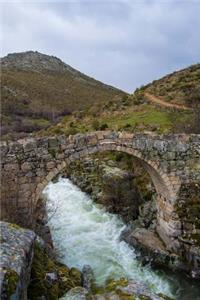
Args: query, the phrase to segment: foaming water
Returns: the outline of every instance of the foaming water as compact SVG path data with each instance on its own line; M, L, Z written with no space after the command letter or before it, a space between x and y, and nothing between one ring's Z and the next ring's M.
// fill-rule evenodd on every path
M52 234L54 244L58 249L61 257L61 261L69 266L81 268L88 263L93 269L97 284L103 285L108 278L116 279L123 277L132 278L135 280L145 282L153 291L171 296L175 299L187 299L199 300L198 293L195 286L190 290L188 285L188 298L184 298L185 293L181 293L183 289L175 278L170 277L163 272L156 272L147 267L142 267L136 258L135 251L124 242L119 240L120 234L125 227L120 218L107 212L101 207L96 204L84 193L67 179L60 178L57 183L50 183L43 192L47 199L47 207L49 218L49 224Z

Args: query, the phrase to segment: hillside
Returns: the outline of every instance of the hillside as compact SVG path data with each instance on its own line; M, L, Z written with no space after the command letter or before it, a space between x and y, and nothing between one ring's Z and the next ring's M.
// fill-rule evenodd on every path
M11 54L1 59L2 71L2 130L3 138L8 139L18 138L34 132L38 135L71 134L93 130L105 129L124 130L131 132L154 131L158 133L179 132L200 132L200 63L182 70L175 72L138 89L131 95L95 80L83 74L64 63L58 58L30 51L22 53Z
M23 136L28 133L35 131L40 130L58 122L61 117L68 115L75 111L81 111L87 109L93 105L110 101L117 101L126 93L87 76L71 67L55 57L46 55L37 52L29 51L27 52L10 54L1 59L1 66L2 70L1 79L2 125L2 135L12 138Z
M161 100L165 101L171 104L186 106L191 106L194 104L192 100L198 96L199 100L195 100L200 102L200 95L199 97L200 92L198 91L200 88L200 64L196 64L182 70L174 72L158 80L156 80L142 88L143 92L156 96ZM193 96L191 99L191 95Z
M145 86L137 89L132 95L125 95L117 101L113 102L101 103L90 107L90 109L82 113L75 113L69 116L64 117L56 126L51 127L47 130L40 132L41 135L45 134L49 135L54 134L72 134L80 132L84 132L92 130L103 129L123 130L133 132L154 131L158 133L179 132L196 133L200 133L200 111L199 107L200 103L200 64L188 67L188 68L168 75Z

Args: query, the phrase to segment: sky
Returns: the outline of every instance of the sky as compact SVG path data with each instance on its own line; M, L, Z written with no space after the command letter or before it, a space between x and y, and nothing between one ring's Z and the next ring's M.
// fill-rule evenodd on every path
M0 0L1 14L1 57L11 53L32 50L59 57L66 63L86 74L104 82L129 92L133 92L137 88L176 70L183 68L200 61L200 0L89 0L68 1L64 0L50 1L30 0L22 1L13 0L8 1Z

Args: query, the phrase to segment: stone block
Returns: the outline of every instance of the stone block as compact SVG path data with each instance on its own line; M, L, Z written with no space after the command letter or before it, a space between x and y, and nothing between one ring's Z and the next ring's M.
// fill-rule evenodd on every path
M6 164L4 165L4 169L7 171L15 171L19 169L19 165L15 163L12 164L11 162L10 164Z
M54 168L55 166L55 162L53 161L51 161L47 163L46 166L47 170L50 170Z
M59 144L57 139L55 138L49 138L48 143L48 147L51 149L58 148Z
M32 164L29 162L24 162L21 166L21 170L24 171L28 171L32 170Z

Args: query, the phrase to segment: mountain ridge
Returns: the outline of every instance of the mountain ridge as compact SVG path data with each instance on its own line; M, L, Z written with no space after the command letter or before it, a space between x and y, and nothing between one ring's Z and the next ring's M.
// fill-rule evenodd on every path
M30 133L47 127L59 121L61 117L69 114L74 111L80 111L89 109L93 105L100 103L105 103L111 101L117 101L117 99L122 97L127 94L123 91L94 79L71 67L55 56L51 56L34 51L28 51L24 52L9 54L1 59L1 77L2 83L1 87L2 103L2 135L8 134L12 139L15 132L19 137L23 133Z
M114 90L118 90L123 91L119 89L95 79L94 78L83 73L67 64L59 58L55 56L41 53L41 52L29 50L29 51L10 53L5 56L0 58L0 61L2 69L11 69L16 68L25 71L47 71L60 72L64 72L68 71L75 76L78 76L86 80L91 84L90 80L96 83L102 84L106 87Z

